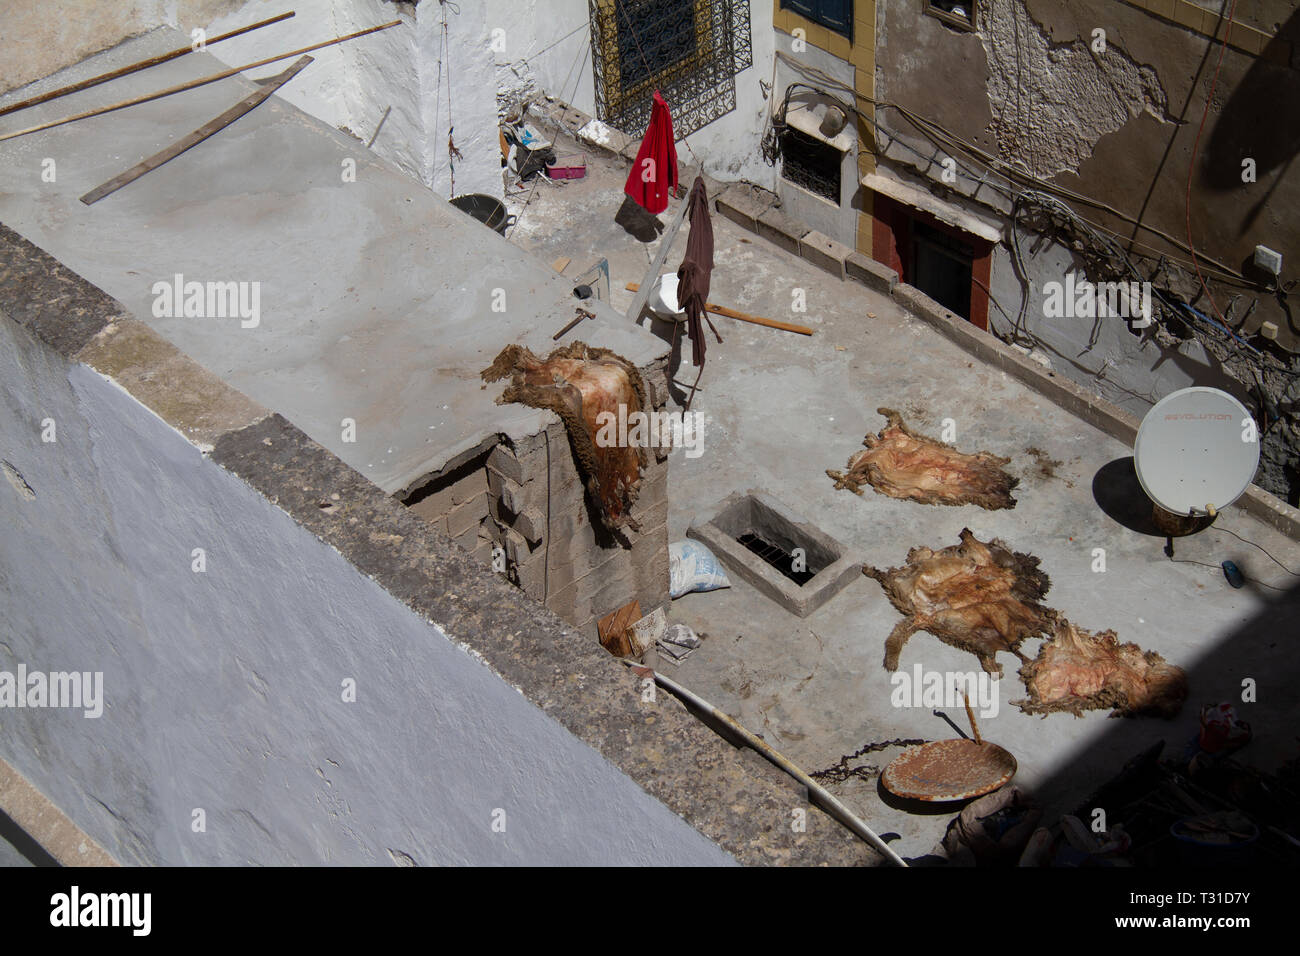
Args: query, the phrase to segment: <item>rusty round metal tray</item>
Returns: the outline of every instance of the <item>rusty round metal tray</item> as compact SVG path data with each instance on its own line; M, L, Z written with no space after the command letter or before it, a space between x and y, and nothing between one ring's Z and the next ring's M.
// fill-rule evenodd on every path
M948 739L909 748L887 766L881 776L882 784L892 793L901 797L930 802L946 802L970 799L996 790L1010 780L1018 770L1016 760L1008 751L987 741L980 743L966 739Z

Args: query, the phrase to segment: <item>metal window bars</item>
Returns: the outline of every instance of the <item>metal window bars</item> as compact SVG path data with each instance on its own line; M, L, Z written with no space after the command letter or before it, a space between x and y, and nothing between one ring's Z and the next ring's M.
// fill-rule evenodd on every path
M653 91L658 88L671 108L676 139L680 140L736 108L735 76L753 64L748 0L589 0L596 107L598 119L630 135L640 135L648 126Z

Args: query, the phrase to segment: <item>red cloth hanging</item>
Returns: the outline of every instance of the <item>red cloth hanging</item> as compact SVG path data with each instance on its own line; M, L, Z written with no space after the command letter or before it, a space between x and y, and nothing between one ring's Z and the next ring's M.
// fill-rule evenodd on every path
M654 94L651 115L646 133L637 155L625 187L626 194L652 214L662 213L667 207L670 190L676 190L678 183L677 158L671 116L666 102L657 90Z

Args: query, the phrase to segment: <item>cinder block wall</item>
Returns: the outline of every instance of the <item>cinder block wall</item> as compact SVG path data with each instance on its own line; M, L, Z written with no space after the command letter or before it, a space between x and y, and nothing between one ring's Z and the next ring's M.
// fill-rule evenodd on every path
M541 432L513 442L506 440L435 476L407 500L411 508L491 568L494 548L501 547L505 560L505 575L532 599L544 605L596 641L596 620L636 599L645 613L668 600L668 449L652 449L633 513L642 530L625 529L622 542L593 521L594 516L563 425L557 421ZM653 409L664 410L667 394L667 357L641 369Z

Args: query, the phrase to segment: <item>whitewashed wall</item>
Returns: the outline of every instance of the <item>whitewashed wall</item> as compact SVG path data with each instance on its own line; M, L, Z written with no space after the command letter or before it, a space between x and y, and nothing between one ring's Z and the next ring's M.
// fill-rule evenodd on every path
M506 52L497 56L502 87L533 85L582 111L596 116L596 109L587 0L488 0L488 28L499 26L506 30ZM759 146L767 104L758 82L771 83L774 43L771 0L749 0L754 65L735 77L737 108L685 139L690 148L678 143L679 158L691 165L692 149L710 175L726 181L747 180L771 188L776 184L774 170L762 161ZM626 130L630 135L641 136L642 130Z
M103 714L87 719L79 709L0 708L0 750L10 763L125 865L727 865L734 860L490 670L480 659L416 614L256 491L214 462L117 384L84 365L67 363L0 312L0 452L11 480L0 480L0 670L103 672ZM355 679L355 703L342 700L342 679ZM45 419L55 421L57 442L42 442ZM192 551L205 550L205 571L195 573ZM492 826L498 808L506 812L504 832ZM205 830L194 829L194 809L204 810Z
M389 106L391 110L372 148L447 199L453 195L451 166L447 144L449 129L454 128L455 145L464 158L455 161L453 194L482 193L500 198L503 194L497 126L496 68L483 6L469 1L458 4L459 12L433 1L414 6L373 0L297 0L295 18L213 46L208 51L225 62L236 65L393 20L404 20L400 27L312 53L316 61L279 91L279 96L335 127L345 127L365 142L370 140ZM205 24L177 22L181 30L203 25L211 36L283 12L283 0L253 0L230 14ZM444 52L442 35L445 16L448 41Z

